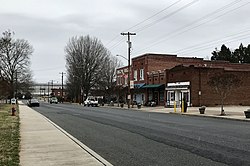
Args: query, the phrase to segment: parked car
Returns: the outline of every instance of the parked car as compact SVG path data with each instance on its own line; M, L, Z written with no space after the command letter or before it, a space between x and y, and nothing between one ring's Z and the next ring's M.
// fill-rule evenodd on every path
M50 100L50 104L52 104L53 103L58 104L58 99L56 97L52 97Z
M95 98L89 97L84 101L84 106L92 106L93 108L93 106L97 107L98 106L98 102Z
M28 102L28 106L31 107L39 107L40 105L39 101L36 99L29 99Z

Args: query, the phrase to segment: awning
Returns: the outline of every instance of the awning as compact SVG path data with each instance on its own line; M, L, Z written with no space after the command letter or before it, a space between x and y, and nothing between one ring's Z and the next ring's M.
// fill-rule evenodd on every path
M167 90L185 90L189 89L190 85L190 82L177 82L175 83L168 83L166 88L164 89Z
M134 88L138 89L143 87L145 84L146 83L142 83L140 84L134 84Z
M162 86L163 85L165 84L147 84L149 85L145 85L141 88L158 88Z

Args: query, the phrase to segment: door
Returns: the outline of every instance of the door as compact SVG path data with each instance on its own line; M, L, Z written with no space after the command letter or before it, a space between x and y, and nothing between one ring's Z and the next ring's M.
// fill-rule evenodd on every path
M159 95L157 91L155 91L154 94L154 100L156 103L157 106L158 104L158 95Z

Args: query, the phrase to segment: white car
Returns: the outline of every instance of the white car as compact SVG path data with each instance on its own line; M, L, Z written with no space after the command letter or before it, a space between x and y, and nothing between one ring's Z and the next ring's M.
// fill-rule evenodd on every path
M50 104L52 104L53 103L58 104L58 99L56 97L52 97L50 100Z
M97 107L98 105L98 101L94 98L88 97L84 102L84 106L92 106L93 108L93 106Z

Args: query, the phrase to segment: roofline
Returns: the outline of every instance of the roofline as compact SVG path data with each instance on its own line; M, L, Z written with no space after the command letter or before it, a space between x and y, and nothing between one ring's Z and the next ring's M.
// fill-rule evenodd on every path
M177 57L177 55L173 54L169 54L155 53L147 53L140 55L133 58L132 59L132 60L135 59L147 56L164 56L173 57Z

